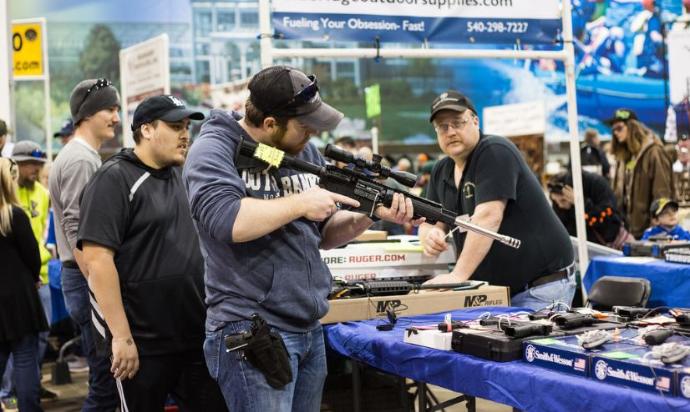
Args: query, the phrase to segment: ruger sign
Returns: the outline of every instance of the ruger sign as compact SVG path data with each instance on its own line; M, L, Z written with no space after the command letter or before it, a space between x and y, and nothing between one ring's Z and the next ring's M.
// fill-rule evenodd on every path
M428 41L460 43L514 43L518 40L523 43L553 43L559 36L562 29L560 0L272 0L272 22L277 36L286 39L305 39L359 41L420 42Z

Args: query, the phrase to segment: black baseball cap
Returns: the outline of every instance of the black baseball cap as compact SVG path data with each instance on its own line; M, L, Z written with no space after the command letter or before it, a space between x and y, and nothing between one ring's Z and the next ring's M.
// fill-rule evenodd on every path
M637 120L638 118L636 114L633 110L624 108L620 108L615 111L613 116L604 122L610 126L617 122L621 121L626 122L629 120Z
M431 123L437 113L443 110L451 110L463 113L468 109L472 111L477 116L477 112L473 104L470 99L461 93L455 90L447 90L434 99L431 106L431 114L429 120Z
M248 85L250 93L250 101L254 106L265 114L280 117L295 118L307 127L319 131L327 131L335 129L345 115L321 100L317 80L314 75L307 75L298 69L287 66L273 66L262 70L252 77Z
M54 133L53 137L57 138L60 137L64 137L71 136L74 132L74 124L72 120L68 119L63 125L59 132Z
M134 131L141 127L141 125L152 122L156 120L161 120L169 122L176 122L188 118L195 120L204 120L203 113L185 108L184 102L175 96L169 95L161 95L148 98L138 105L134 113L131 129Z
M679 207L678 203L668 198L660 198L653 201L650 207L650 213L652 217L656 217L660 215L666 208L671 207L677 210Z

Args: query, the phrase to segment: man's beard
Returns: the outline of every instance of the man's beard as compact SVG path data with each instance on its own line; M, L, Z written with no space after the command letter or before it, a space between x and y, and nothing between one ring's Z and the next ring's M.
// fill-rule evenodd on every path
M36 181L35 179L26 178L24 179L20 177L17 181L18 186L25 188L32 189L33 189L34 186Z
M287 146L283 144L287 131L287 127L279 127L277 131L269 137L273 146L281 150L282 150L291 155L297 155L302 149Z

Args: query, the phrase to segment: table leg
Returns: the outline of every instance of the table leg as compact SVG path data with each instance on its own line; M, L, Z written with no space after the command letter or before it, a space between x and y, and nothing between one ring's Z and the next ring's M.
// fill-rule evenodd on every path
M353 412L361 412L361 368L359 362L351 358L352 366L352 374L353 396Z
M476 398L473 396L471 396L465 395L466 403L466 405L468 412L476 412Z
M425 383L423 382L417 382L418 388L417 394L418 398L418 411L426 411L427 407L427 387Z

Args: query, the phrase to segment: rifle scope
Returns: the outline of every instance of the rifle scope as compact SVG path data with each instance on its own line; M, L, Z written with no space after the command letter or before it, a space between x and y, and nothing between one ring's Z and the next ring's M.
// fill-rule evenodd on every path
M325 156L334 160L341 162L355 165L356 168L366 170L371 172L378 176L387 178L389 177L408 187L412 187L416 184L417 178L415 175L407 172L397 172L385 167L380 164L382 157L379 155L374 155L373 161L368 161L360 157L358 157L331 144L328 144L325 149Z

